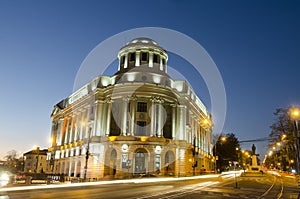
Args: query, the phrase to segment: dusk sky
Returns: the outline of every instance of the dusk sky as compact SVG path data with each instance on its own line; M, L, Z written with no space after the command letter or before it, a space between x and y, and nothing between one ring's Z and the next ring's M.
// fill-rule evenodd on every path
M159 27L171 29L184 33L195 40L204 47L216 64L223 78L227 97L227 113L223 133L233 133L241 140L255 139L269 136L270 127L274 120L273 113L276 108L294 105L300 105L300 1L294 1L182 1L177 0L155 1L36 1L26 1L0 0L0 89L1 93L0 102L0 160L9 151L13 149L21 153L26 152L36 145L46 148L50 146L51 119L50 115L54 105L71 94L76 74L81 64L90 51L104 40L120 32L135 28L146 27ZM200 75L192 73L187 62L175 55L170 54L168 65L172 66L187 78L198 95L210 111L210 100L208 90ZM266 142L256 143L259 152L264 153ZM250 149L252 143L241 145L246 149ZM111 69L117 69L115 64ZM128 41L124 37L124 44Z

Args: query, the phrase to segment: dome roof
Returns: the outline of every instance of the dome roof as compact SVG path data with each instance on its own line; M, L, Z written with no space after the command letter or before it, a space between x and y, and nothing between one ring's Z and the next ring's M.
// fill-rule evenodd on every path
M130 44L134 44L138 43L149 44L157 45L158 47L158 43L153 40L149 38L143 37L139 38L134 39L127 43L127 45Z
M120 51L130 48L144 48L142 47L149 48L158 49L162 51L166 52L157 42L149 38L143 37L139 37L141 38L136 38L127 43L127 44L120 49Z

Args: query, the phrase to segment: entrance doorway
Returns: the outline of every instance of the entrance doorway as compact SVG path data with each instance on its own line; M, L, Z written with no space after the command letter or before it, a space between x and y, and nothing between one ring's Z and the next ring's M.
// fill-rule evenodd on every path
M138 149L135 151L134 158L134 173L137 174L146 174L147 172L148 162L146 161L148 157L148 154L146 150L144 149Z

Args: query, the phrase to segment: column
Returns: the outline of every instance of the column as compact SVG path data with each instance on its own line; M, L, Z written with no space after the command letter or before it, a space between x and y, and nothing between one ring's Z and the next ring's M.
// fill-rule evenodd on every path
M160 58L160 70L163 71L163 59L161 55Z
M194 117L192 112L190 112L190 143L193 143L194 137Z
M125 54L125 59L124 68L127 68L128 66L128 54L129 53Z
M135 66L140 66L140 51L136 51L136 57Z
M79 120L80 114L77 110L76 114L75 125L75 130L74 135L75 133L74 140L74 141L78 141L79 139L79 130L78 132L79 124Z
M177 139L182 140L186 140L186 127L185 129L186 121L186 107L183 105L178 105L177 108L177 116L178 130L178 134Z
M149 67L153 67L153 52L149 52Z
M74 121L74 117L73 114L70 118L71 122L70 120L70 126L69 139L69 143L72 143L73 133Z
M172 138L175 139L176 139L176 105L175 104L171 104L172 110Z
M102 107L101 118L102 118L100 122L100 136L104 137L106 133L107 117L107 111L108 107L107 109L108 105L107 100L105 100L102 105Z
M70 134L69 129L69 120L71 119L67 118L66 117L66 122L65 137L64 136L65 140L64 138L64 144L67 144L68 142L69 132Z
M62 133L63 127L62 129L63 120L64 119L60 118L58 120L57 134L56 141L56 145L61 145L62 143Z
M91 108L93 108L89 105L88 104L86 113L85 128L85 133L84 138L88 138L89 134L88 136L89 133L89 130L90 126L89 128L90 116Z
M129 135L132 136L134 136L135 132L135 118L136 106L136 102L137 98L135 97L131 97L131 102L130 100L131 106L130 105L131 109L130 116L131 114L130 120L131 118L130 124L131 122L130 127L130 131Z
M109 136L110 132L110 127L111 115L111 111L112 101L113 100L109 99L107 101L107 109L106 114L107 112L106 121L106 129L105 133L106 131L105 135L108 136Z
M163 135L163 110L162 111L163 107L163 101L164 100L160 99L159 98L157 106L158 110L157 123L157 133L158 137L162 137Z
M123 100L122 105L122 110L123 112L121 120L122 122L121 135L127 135L127 122L128 106L128 101L127 97L125 97L121 100Z
M84 109L81 113L80 111L80 121L79 119L80 124L78 125L80 125L79 134L79 140L82 140L83 138L83 133L84 119Z
M99 101L96 101L95 105L96 109L95 107L94 125L94 134L95 136L99 136L101 135L101 131L103 130L102 126L103 122L102 122L104 119L102 113L103 115L103 102Z
M154 136L156 133L156 122L155 117L156 119L155 114L156 116L155 112L156 114L155 107L155 100L153 97L151 100L150 98L151 104L151 113L150 111L151 117L151 121L150 132L150 136Z
M60 141L59 145L64 145L66 132L66 127L67 123L66 125L67 119L65 118L61 118L61 126L60 137Z

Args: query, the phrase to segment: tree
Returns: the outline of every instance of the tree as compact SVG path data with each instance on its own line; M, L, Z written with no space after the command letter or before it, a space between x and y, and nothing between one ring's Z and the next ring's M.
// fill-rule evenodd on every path
M17 153L17 151L13 150L9 151L8 151L6 156L5 157L6 161L4 165L5 169L11 172L12 173L17 173L23 170L23 158L19 157Z
M221 169L222 170L226 169L229 165L230 163L228 162L237 161L238 159L238 154L236 150L236 148L239 148L239 142L237 137L232 133L224 135L221 134L218 138L214 147L214 155L216 155L218 156L217 167ZM223 141L219 139L222 137L226 137L226 141ZM216 148L218 150L215 150L215 146Z
M271 130L270 135L269 133L270 140L268 145L271 150L274 151L272 155L269 158L267 166L270 167L272 163L274 168L277 164L279 161L281 164L281 168L285 170L288 167L293 166L290 160L294 160L295 154L295 146L294 148L295 139L293 135L294 129L294 125L293 121L290 116L290 107L286 108L277 108L273 114L275 118L275 119L274 123L270 126ZM283 143L280 147L276 146L278 142Z

